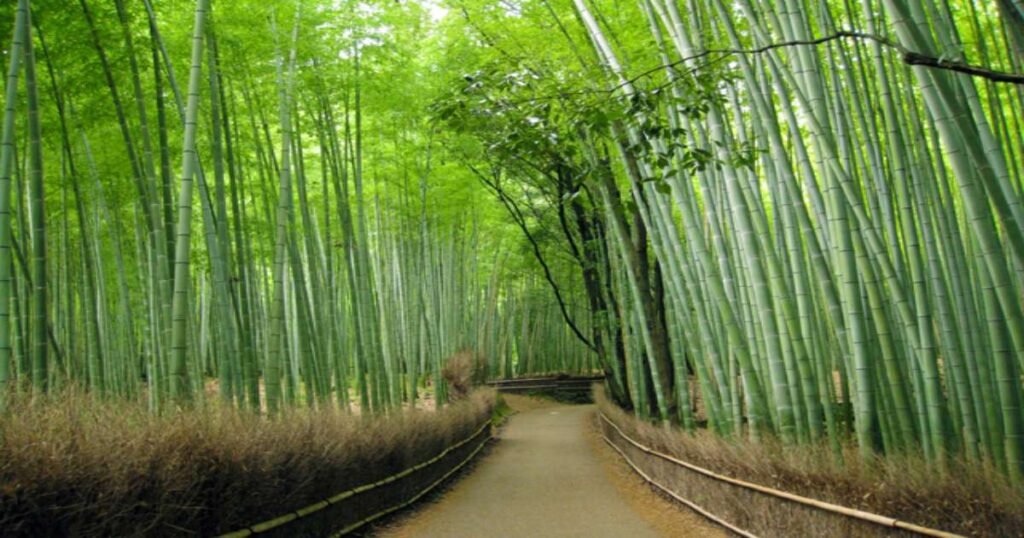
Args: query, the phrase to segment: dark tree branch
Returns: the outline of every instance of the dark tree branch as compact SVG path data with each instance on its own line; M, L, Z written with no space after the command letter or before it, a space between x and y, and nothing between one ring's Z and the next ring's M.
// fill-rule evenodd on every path
M506 104L512 104L553 99L572 99L582 95L611 94L640 80L666 70L675 68L685 63L706 58L713 55L719 56L687 70L691 74L734 55L748 55L761 54L772 50L796 46L815 46L846 38L872 41L899 53L902 62L908 65L925 67L956 72L1000 83L1024 85L1024 74L995 70L958 61L938 58L911 50L885 37L862 32L844 30L828 36L809 40L798 40L775 43L756 48L744 49L708 49L697 54L651 68L608 88L565 91L518 100L507 101ZM677 81L672 81L657 87L666 88Z
M559 198L557 205L557 210L559 222L562 230L567 239L571 253L575 259L582 263L584 260L581 254L581 250L577 244L568 222L566 211L565 197L573 193L566 188L565 183L560 180L558 184L558 189L557 194Z
M495 193L506 208L531 245L535 257L542 268L546 279L552 289L559 306L562 316L576 337L592 351L596 353L598 349L582 332L576 324L569 313L559 287L540 249L539 245L529 230L522 212L516 203L502 188L496 181L492 180L470 163L465 164L488 189Z
M982 78L997 82L1004 82L1024 85L1024 74L998 71L957 61L934 57L910 50L898 43L884 37L868 33L842 30L828 36L809 40L798 40L775 43L752 49L709 49L685 58L647 70L629 79L610 89L612 91L629 85L643 78L684 63L714 55L728 56L742 54L760 54L776 49L797 46L814 46L845 38L849 38L873 41L885 47L899 52L904 63L908 64L948 70ZM721 57L714 61L721 61Z

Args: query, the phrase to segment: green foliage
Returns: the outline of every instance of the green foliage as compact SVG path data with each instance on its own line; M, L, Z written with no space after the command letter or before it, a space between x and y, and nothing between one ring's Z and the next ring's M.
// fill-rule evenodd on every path
M605 370L615 398L643 414L692 426L703 421L722 435L779 435L786 443L828 441L836 450L847 437L856 437L863 454L921 452L940 469L951 456L991 462L1014 479L1024 476L1024 314L1019 299L1024 280L1022 105L1017 88L923 66L910 67L877 40L837 39L798 45L848 27L886 38L913 52L1019 72L1022 25L1002 2L989 7L968 1L769 2L702 0L587 1L314 3L217 1L199 29L192 1L110 2L34 2L31 56L12 47L3 179L0 183L0 316L0 357L16 389L36 374L37 391L74 381L109 395L146 395L155 410L171 407L170 396L214 392L251 409L264 409L265 394L288 405L362 405L377 412L413 401L428 378L445 401L441 360L464 348L484 354L491 377L555 370ZM0 5L3 43L12 43L16 5Z
M419 3L339 4L284 2L260 4L217 0L197 28L193 1L107 3L88 0L70 4L33 2L43 175L41 196L33 181L32 201L46 200L45 211L27 208L28 168L13 164L11 237L21 250L4 266L12 272L9 376L18 387L31 377L29 353L35 349L37 385L80 382L99 392L128 396L146 394L154 411L211 392L254 409L302 403L350 406L350 388L366 406L382 410L416 398L419 386L440 372L442 358L469 347L498 363L513 363L518 349L509 343L516 295L532 293L534 262L496 204L461 163L462 150L447 144L449 132L427 117L426 108L464 60L476 61L478 49L452 39L460 30ZM38 259L52 288L43 305L31 301L26 264ZM290 56L294 25L296 75L279 79L276 68ZM0 6L3 37L14 28L14 3ZM14 154L27 153L25 124L16 122ZM23 89L7 103L23 118L28 108Z

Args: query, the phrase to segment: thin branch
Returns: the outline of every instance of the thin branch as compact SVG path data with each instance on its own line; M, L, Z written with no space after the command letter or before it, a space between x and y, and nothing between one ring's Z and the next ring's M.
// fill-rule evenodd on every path
M596 346L583 334L570 315L559 287L549 267L544 258L539 245L527 227L524 216L518 206L498 184L490 179L468 161L466 165L486 187L497 195L531 244L534 255L541 267L558 303L562 316L576 337L592 351L598 352Z
M957 61L937 58L913 51L887 38L869 33L843 30L829 36L807 40L798 40L775 43L752 49L709 49L685 58L647 70L613 87L608 91L613 91L629 85L642 78L681 64L713 55L759 54L776 49L797 46L814 46L845 38L852 38L873 41L885 47L900 52L903 63L959 72L997 82L1005 82L1024 85L1024 74L998 71Z
M814 39L780 42L749 49L709 49L697 54L651 68L608 88L565 91L523 99L505 100L505 104L512 104L541 101L551 99L568 99L584 95L602 95L611 94L642 79L691 61L698 60L714 55L721 55L704 63L692 67L687 71L691 74L734 55L746 55L761 54L772 50L796 46L815 46L846 38L860 39L875 42L900 54L902 62L908 65L925 67L956 72L996 82L1024 85L1024 74L995 70L958 61L938 58L910 50L894 41L878 35L861 32L844 30L828 36ZM660 89L672 85L674 80L655 88Z

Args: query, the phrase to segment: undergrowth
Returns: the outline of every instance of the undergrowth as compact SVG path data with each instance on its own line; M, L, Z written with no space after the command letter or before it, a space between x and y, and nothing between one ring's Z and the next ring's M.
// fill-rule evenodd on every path
M465 400L436 412L408 411L380 417L351 416L335 410L292 410L272 419L221 406L183 411L165 416L153 416L139 403L96 400L85 394L68 392L42 402L16 401L0 422L0 527L4 536L139 536L214 535L245 527L311 504L345 490L389 476L425 460L472 433L492 413L494 391L477 391Z
M486 371L484 358L472 351L464 350L456 353L447 359L442 369L441 373L448 386L449 400L456 401L467 397L475 387L483 383Z
M852 444L843 446L843 462L838 462L827 446L785 446L775 438L762 439L759 443L723 438L707 430L699 430L692 434L647 423L625 412L607 398L600 386L595 386L595 399L600 409L632 438L654 449L720 474L816 499L883 515L925 526L972 536L1024 536L1024 491L1012 487L995 470L978 463L951 461L943 473L921 458L908 455L887 455L868 460L862 459Z
M494 405L492 410L491 421L492 426L497 427L504 425L510 416L514 414L514 410L510 407L504 398L501 394L497 394Z

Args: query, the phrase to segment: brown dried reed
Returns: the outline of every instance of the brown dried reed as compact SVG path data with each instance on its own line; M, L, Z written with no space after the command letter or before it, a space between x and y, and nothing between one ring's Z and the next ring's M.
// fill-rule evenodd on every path
M482 384L485 371L483 358L471 351L460 351L447 359L441 373L448 386L448 392L449 400L456 401L467 398L474 387Z
M725 439L703 429L693 434L644 422L625 412L608 399L600 387L595 386L595 398L599 408L630 437L651 448L723 475L812 498L895 518L920 525L971 536L1024 536L1024 491L1013 488L993 469L981 464L958 460L949 462L946 471L942 472L916 455L891 455L864 461L852 444L843 446L843 463L837 462L827 445L803 446L783 446L777 439L768 438L757 444L737 439ZM756 510L752 505L737 507L730 484L701 486L702 501L712 512L729 519L726 514L711 507L717 505L724 510ZM771 509L772 500L755 508L762 512L775 512L778 517L827 518L813 510L784 511ZM801 525L828 534L831 523L823 520ZM660 483L674 482L677 476L653 476ZM791 521L777 521L777 529L795 526ZM676 473L671 466L658 466L665 473Z
M407 411L385 416L359 417L332 410L290 410L271 419L217 404L154 417L140 403L98 400L80 392L69 391L43 401L14 400L9 413L0 419L0 527L4 536L141 536L214 535L250 525L319 501L337 493L394 474L427 459L472 433L490 415L495 396L491 391L476 391L466 400L437 412Z

